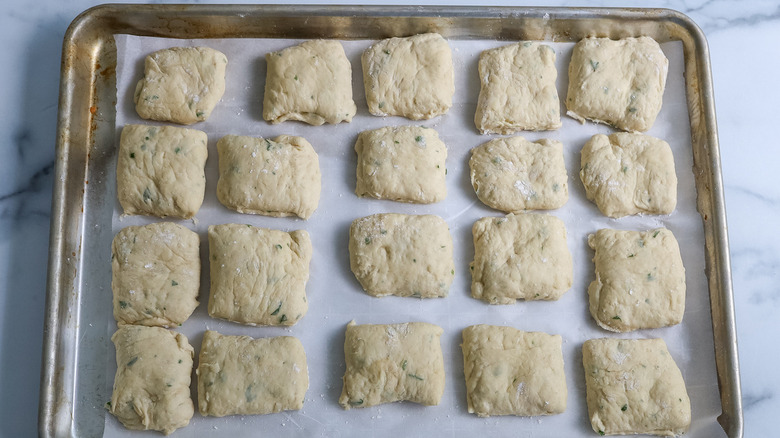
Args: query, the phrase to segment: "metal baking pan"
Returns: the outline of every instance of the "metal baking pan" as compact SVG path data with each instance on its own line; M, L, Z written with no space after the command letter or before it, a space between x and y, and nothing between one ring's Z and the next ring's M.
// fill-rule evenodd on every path
M683 44L685 85L690 125L698 210L703 220L705 269L708 282L717 373L722 413L717 420L729 437L742 437L743 423L733 299L724 197L708 47L703 33L689 18L675 11L659 9L446 7L388 7L208 5L105 5L88 10L75 19L65 35L62 60L57 143L57 160L53 204L39 420L41 436L102 436L105 413L103 406L111 391L101 385L107 379L105 367L89 359L114 354L107 337L90 329L94 315L105 314L110 305L110 297L97 298L90 294L98 267L88 263L89 239L110 240L111 211L105 204L113 202L113 186L98 170L108 165L116 134L115 120L117 51L114 36L118 34L172 38L307 38L372 39L434 31L452 39L529 40L572 42L587 36L621 37L647 35L660 42L679 41Z

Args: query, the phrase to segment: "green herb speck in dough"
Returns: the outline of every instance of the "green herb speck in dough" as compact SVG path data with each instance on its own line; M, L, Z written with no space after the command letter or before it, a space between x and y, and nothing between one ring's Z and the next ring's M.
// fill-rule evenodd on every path
M616 320L621 320L621 319L620 317L616 315L617 316L615 316L611 319Z
M287 319L286 314L282 314L279 320L279 323L285 323L283 322L287 321Z
M402 370L406 370L407 364L407 360L404 360L402 363Z
M653 235L652 237L654 238L658 237L657 236L660 232L660 230L656 230Z
M171 280L171 285L173 286L177 286L179 283L174 280Z
M298 80L298 76L296 74L294 77L295 82L296 81Z
M391 52L388 50L386 49L382 51L387 55L390 55Z
M409 373L407 373L407 376L414 379L421 381L425 379L415 374Z
M627 409L627 404L625 404L621 407L621 411L626 411Z
M130 158L135 158L135 154L132 152L129 154Z
M204 115L204 112L199 110L197 111L196 112L196 117L200 118L201 117Z
M273 316L277 315L279 312L282 306L282 302L280 302L278 306L271 314Z
M143 195L143 202L145 203L151 199L151 193L148 187L144 190L142 197Z
M174 151L177 155L178 154L181 152L181 148L180 147L176 147Z
M275 248L279 250L283 248L281 244L277 244L276 243Z
M367 245L371 244L372 240L370 237L366 237L364 240L364 244Z
M245 391L245 398L247 402L252 402L255 398L256 397L252 392L252 390L253 384L249 384L251 385L248 385Z
M599 63L598 61L590 60L590 64L594 72L598 67L599 65Z
M124 301L119 301L119 305L121 309L124 309L128 307L129 305L130 304Z
M363 404L364 400L362 399L354 401L349 401L349 404L353 406L358 406Z
M127 367L131 367L133 365L137 362L138 358L139 357L135 356L127 363Z

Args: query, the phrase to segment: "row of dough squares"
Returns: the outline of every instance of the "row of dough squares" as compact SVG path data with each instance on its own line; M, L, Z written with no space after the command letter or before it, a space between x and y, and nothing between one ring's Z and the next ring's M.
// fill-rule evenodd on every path
M689 427L691 419L690 400L680 371L662 339L603 339L590 339L582 345L582 363L585 371L586 397L591 427L601 435L640 433L669 436L684 433ZM462 330L462 348L468 412L484 417L502 415L532 416L561 414L566 410L568 394L564 370L561 336L537 332L525 332L506 326L474 325ZM255 339L247 336L226 336L213 331L205 331L196 372L199 413L204 416L257 415L302 409L309 382L307 362L303 344L296 338L288 336ZM339 404L345 409L364 408L397 401L409 401L428 406L439 405L445 386L445 369L440 339L443 332L442 327L423 322L382 325L357 325L353 321L347 325L344 345L346 368ZM129 429L158 430L167 434L188 424L194 413L190 390L194 351L184 335L158 327L123 326L112 337L116 350L117 370L109 410Z
M217 141L219 160L218 200L225 206L242 213L309 218L318 206L321 189L321 175L318 156L311 144L302 137L284 135L269 139L228 134ZM117 167L117 194L125 213L189 218L195 215L202 204L206 187L207 133L193 129L163 126L127 125L122 129ZM640 213L667 214L674 210L677 202L677 180L671 148L665 141L637 133L616 133L609 136L596 134L582 147L580 176L588 196L606 216L617 217ZM517 136L491 140L472 149L469 163L472 185L479 199L488 206L506 212L560 208L568 201L568 179L561 142L545 139L533 142ZM446 198L447 148L434 129L416 126L397 126L365 131L358 136L355 147L358 157L356 195L414 203L435 203Z
M575 45L569 67L569 85L566 103L569 115L581 121L588 119L609 124L626 131L647 131L653 124L661 107L669 63L657 42L647 37L615 39L586 37ZM451 48L439 34L429 33L403 38L390 38L374 43L362 55L363 80L369 112L378 116L396 115L418 120L443 115L451 107L454 91L454 73ZM474 121L480 132L508 134L522 130L551 130L561 127L556 79L555 54L551 47L536 42L524 41L481 52L478 69L481 89ZM351 66L340 43L332 40L312 40L266 55L267 69L262 117L273 124L296 119L311 124L350 122L357 109L352 97ZM134 97L137 112L142 118L186 124L206 120L224 93L227 57L219 51L204 47L189 48L177 47L157 51L146 58L144 76L137 85Z
M313 245L305 230L286 232L239 224L210 225L209 232L210 297L207 312L213 317L250 325L293 325L308 312L306 290ZM595 252L595 279L588 288L590 313L599 326L611 331L620 332L674 325L682 320L685 304L685 273L676 239L670 230L660 228L642 232L602 229L589 236L588 243ZM115 236L112 246L112 281L114 316L120 326L128 324L174 327L186 321L198 305L200 274L199 235L178 224L165 222L124 228ZM528 213L478 219L473 226L475 254L470 267L472 297L493 304L511 304L518 300L557 300L572 287L573 265L563 222L552 215ZM350 228L349 249L351 270L367 294L376 297L391 295L434 299L447 296L455 274L452 237L446 222L436 215L410 215L386 213L356 219Z

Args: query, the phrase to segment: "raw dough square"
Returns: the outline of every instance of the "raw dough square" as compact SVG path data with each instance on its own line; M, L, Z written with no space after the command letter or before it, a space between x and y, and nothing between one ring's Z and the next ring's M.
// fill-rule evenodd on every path
M222 52L206 47L175 47L155 52L145 58L144 78L137 83L134 98L137 112L141 118L183 124L189 124L206 120L224 93L227 58Z
M447 148L434 129L415 126L398 126L360 132L355 147L358 157L356 195L361 196L369 196L374 198L416 203L433 203L443 200L447 194L445 161L447 156Z
M672 232L663 227L643 232L602 229L588 236L588 244L594 251L595 279L588 287L590 313L601 327L610 331L625 332L640 329L664 327L680 323L684 315L686 290L685 273L678 244Z
M188 425L194 413L194 407L190 395L190 387L194 350L184 335L158 327L149 327L133 325L127 325L119 328L111 338L116 348L116 359L117 367L111 400L108 404L108 410L127 428L133 430L153 430L160 431L168 435L177 429Z
M453 244L447 223L441 218L434 215L410 215L389 213L374 215L357 219L351 224L349 247L351 269L363 288L369 295L377 297L391 295L424 298L443 297L447 295L454 276Z
M220 139L217 144L220 176L217 185L217 197L222 204L241 213L258 214L277 217L295 215L307 220L317 208L321 190L321 177L318 156L308 141L301 137L282 135L271 140L267 139L243 136L228 135Z
M211 289L208 312L210 316L249 325L293 325L304 316L308 308L305 289L309 276L309 266L312 254L310 235L304 230L288 232L254 227L242 224L209 225L209 241Z
M391 38L379 41L364 51L362 56L363 78L369 113L378 116L401 116L412 120L429 119L446 113L451 106L454 92L454 79L451 49L446 41L441 35L434 33L427 33L404 38Z
M256 339L246 336L226 336L215 331L207 330L204 335L199 357L198 376L198 407L201 415L220 417L228 415L260 415L279 412L286 410L298 410L303 407L304 399L309 383L306 355L302 344L297 338L289 336Z
M173 216L187 219L193 217L202 205L205 189L205 174L204 169L208 153L207 148L207 136L205 132L191 129L166 126L127 125L122 129L117 167L117 189L119 202L127 215L145 214L161 217Z
M356 106L352 97L352 72L350 63L341 44L333 40L311 40L279 51L266 54L267 72L263 105L263 119L275 124L290 120L302 121L311 125L334 124L351 121L356 112Z
M532 300L557 300L571 287L573 274L573 261L566 242L566 230L563 222L556 217L544 214L510 214L505 217L487 217L476 221L472 228L476 258L470 265L472 272L472 296L492 304L513 304L517 299Z
M519 212L525 210L546 209L556 209L564 205L568 199L568 178L564 162L563 147L559 141L544 139L534 142L529 141L522 137L497 138L472 149L469 163L471 174L471 183L479 199L488 206L505 212Z
M584 146L581 153L581 167L580 176L586 190L586 197L595 202L600 211L607 216L615 218L641 213L652 214L668 214L675 210L677 199L677 179L675 171L673 155L669 144L662 140L642 134L622 133L615 133L608 136L601 134L594 135Z
M525 41L484 51L480 55L478 68L481 87L475 117L476 128L483 134L510 134L523 130L531 131L552 130L561 128L560 113L560 105L556 85L557 71L555 65L555 52L551 47L531 41Z
M648 434L667 436L681 435L688 430L691 420L690 400L680 371L662 339L604 339L587 340L583 346L583 363L585 371L588 410L593 430L603 435Z
M608 124L626 131L646 131L651 128L661 108L668 69L668 61L657 42L645 36L637 38L627 38L619 40L612 40L608 38L585 38L575 45L569 67L569 83L566 103L568 110L567 114L583 123L585 119Z
M199 236L194 232L178 224L164 222L140 226L130 226L119 231L112 241L112 273L113 313L118 325L131 324L154 326L175 327L187 320L197 306L200 278Z
M343 380L343 390L338 402L344 409L368 407L398 401L409 401L428 406L438 405L444 392L445 377L442 350L440 340L443 331L441 327L431 324L422 322L382 325L356 325L354 320L347 325L344 347L346 362L346 370Z
M561 336L537 332L524 332L511 327L484 325L474 325L462 330L463 342L464 368L467 392L468 412L484 417L499 415L537 416L563 413L566 409L567 393L561 343Z

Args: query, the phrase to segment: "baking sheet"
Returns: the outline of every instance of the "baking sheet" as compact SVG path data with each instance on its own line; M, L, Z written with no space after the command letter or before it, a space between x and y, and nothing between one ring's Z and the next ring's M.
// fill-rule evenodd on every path
M679 179L677 211L668 216L640 216L615 220L604 217L586 198L578 174L580 148L592 134L613 132L609 127L589 123L584 125L563 116L563 127L557 131L521 134L529 139L550 138L562 141L569 178L570 199L563 208L550 212L565 221L575 267L573 288L557 302L522 302L509 306L491 306L470 297L469 263L473 257L471 226L479 217L502 215L479 203L468 180L468 150L496 136L482 136L474 129L473 118L478 94L477 63L479 52L507 42L451 40L456 76L454 105L447 115L421 123L393 117L373 117L366 110L359 56L371 41L342 41L353 68L353 90L358 112L352 123L314 127L291 121L271 126L261 118L266 52L290 46L301 41L268 39L174 40L117 35L117 140L124 123L144 123L133 110L132 95L137 80L141 78L144 55L165 47L206 45L225 52L229 59L226 93L208 121L191 126L209 133L206 197L196 220L179 222L201 234L203 269L199 308L181 328L198 352L204 329L256 337L290 335L302 340L308 356L310 384L303 410L263 416L204 418L196 414L189 426L176 432L176 436L251 436L259 429L272 436L412 436L478 433L486 427L497 433L515 436L593 436L587 414L581 356L582 341L598 337L619 337L596 327L587 310L587 286L593 278L592 252L587 248L586 235L602 227L640 230L664 225L673 231L680 243L688 287L684 323L674 327L627 334L620 337L663 337L683 373L692 403L693 421L689 436L724 436L715 419L721 412L715 370L708 287L704 269L704 235L696 204L690 129L683 76L682 46L678 41L661 45L671 63L662 112L649 134L670 142ZM313 238L314 252L307 291L310 305L308 314L292 329L247 327L207 317L208 281L206 227L229 221L285 230L307 229ZM459 332L468 325L480 323L508 325L527 331L543 331L562 335L568 395L567 412L558 416L526 418L508 417L479 418L467 413ZM398 403L344 412L337 404L344 369L343 346L345 324L354 318L357 323L432 322L445 328L442 340L448 382L440 406L426 408L410 403ZM449 223L455 246L456 275L448 298L428 300L392 297L373 298L363 293L350 270L347 247L349 223L355 218L381 212L440 215ZM238 214L221 206L216 199L217 161L215 142L226 133L270 137L282 134L300 135L310 140L319 155L324 187L318 209L309 221ZM402 124L424 125L436 129L448 147L448 199L434 205L413 205L359 198L354 195L356 158L353 147L357 134L363 130ZM551 43L557 54L559 96L563 99L567 85L566 74L572 43ZM158 221L147 217L122 217L115 196L111 236L123 227ZM115 368L111 345L104 360L105 400L109 398ZM136 436L140 433L126 431L111 415L105 414L105 436ZM96 286L110 295L110 256L98 270L104 274ZM115 328L109 304L98 323L105 325L106 340ZM114 167L107 165L104 181L110 192L115 179Z

